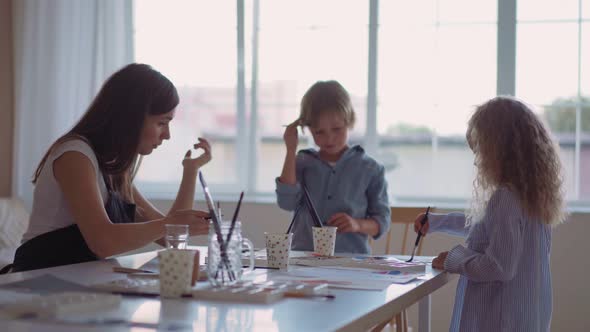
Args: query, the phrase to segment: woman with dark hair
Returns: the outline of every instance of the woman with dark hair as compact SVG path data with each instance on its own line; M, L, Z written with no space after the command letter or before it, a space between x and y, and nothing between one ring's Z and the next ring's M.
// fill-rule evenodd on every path
M23 243L16 251L12 271L22 271L94 260L126 252L163 238L166 224L188 224L191 235L206 234L208 227L207 212L191 210L193 202L198 169L211 160L211 150L208 141L200 138L194 149L204 149L204 154L192 159L190 149L183 159L183 176L176 199L168 215L164 215L146 200L132 183L142 156L149 154L165 140L170 138L169 123L174 117L179 98L175 86L159 72L144 64L130 64L112 75L104 84L87 111L72 129L53 143L41 161L33 177L35 186L33 206L28 230L23 237Z

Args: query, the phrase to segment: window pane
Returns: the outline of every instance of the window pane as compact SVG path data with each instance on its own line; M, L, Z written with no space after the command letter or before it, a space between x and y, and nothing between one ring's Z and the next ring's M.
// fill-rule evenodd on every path
M177 183L181 176L181 162L185 153L197 140L199 136L209 138L213 146L214 160L204 168L209 183L228 184L236 183L236 162L235 151L236 117L236 1L203 1L187 0L153 1L143 0L134 2L135 38L135 51L136 61L150 64L167 76L177 86L180 98L175 120L171 122L171 139L144 160L137 179L145 184L154 183Z
M283 125L291 123L298 116L300 100L307 89L318 80L338 80L348 91L352 98L358 120L352 135L360 136L364 134L366 113L368 22L368 1L356 1L344 2L339 0L321 1L310 0L300 1L286 1L260 0L259 59L259 102L258 109L259 115L258 132L262 138L260 148L260 158L257 171L257 191L275 191L274 178L280 174L285 152L282 136L284 129Z
M585 96L590 97L590 22L582 23L581 58L581 94ZM590 8L590 1L588 5Z
M458 0L440 0L438 5L439 13L439 18L441 22L451 22L455 23L464 22L496 22L497 18L497 6L496 1L480 1Z
M575 144L576 110L578 106L578 25L574 22L559 22L557 23L518 23L517 27L516 90L516 95L528 103L535 104L536 110L547 124L559 143L561 160L564 168L565 184L568 199L576 199L575 172ZM554 17L549 13L545 13L545 19ZM585 188L580 186L581 194ZM554 8L559 13L560 9ZM536 9L527 8L532 11Z
M530 20L574 20L578 18L578 0L561 0L557 1L553 0L517 0L517 21Z
M448 21L436 21L436 2L431 2L431 7L406 7L406 2L382 2L380 11L378 97L378 131L381 136L381 146L377 157L385 164L391 193L397 198L427 197L434 196L453 198L467 198L471 193L473 156L465 143L464 137L468 119L475 106L494 96L496 87L496 1L477 2L487 9L482 11L479 6L472 6L470 1L440 1L439 11ZM459 13L458 7L474 11ZM412 17L422 17L419 22L412 21ZM431 21L424 21L424 16L430 17ZM474 18L486 21L477 22Z
M558 98L577 96L578 58L578 42L577 23L521 23L517 25L516 95L528 102L541 105L550 104Z
M559 98L555 100L550 104L540 105L533 105L535 111L549 127L553 135L559 144L561 160L563 168L565 180L565 188L569 199L576 199L575 194L575 137L576 115L576 106L577 104L575 96L568 98Z
M564 176L564 186L566 193L566 199L570 200L577 199L575 196L574 176L575 156L575 140L571 136L569 137L562 135L557 135L560 143L559 144L560 149L559 153L562 164Z
M389 191L396 201L400 202L407 201L424 201L430 198L463 199L470 197L472 190L472 184L475 172L473 165L474 161L472 152L466 147L465 140L461 137L452 137L440 139L438 148L434 150L429 140L421 139L404 139L400 137L382 137L379 153L387 162L387 156L395 156L395 168L387 170L386 178L389 184Z
M582 130L580 158L580 199L585 200L590 200L590 169L590 22L582 23L581 77L581 94L582 98L581 102L582 120L581 126ZM590 0L584 3L585 8L590 9ZM586 16L590 18L590 11L588 11Z
M582 127L581 141L580 158L580 200L590 200L590 172L587 170L590 170L590 95L582 97L581 109Z

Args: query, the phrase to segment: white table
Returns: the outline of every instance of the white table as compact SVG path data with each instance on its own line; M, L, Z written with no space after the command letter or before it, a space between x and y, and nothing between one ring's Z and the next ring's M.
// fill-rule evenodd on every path
M172 325L200 331L325 331L329 330L352 331L362 331L370 328L415 303L419 302L419 331L430 331L430 294L440 288L451 280L451 275L427 267L426 275L405 285L393 284L383 291L374 291L335 289L329 291L337 297L330 301L322 301L306 299L283 299L273 304L266 305L211 302L187 299L168 299L133 297L124 297L122 304L118 310L97 313L87 316L95 318L119 318L129 322L128 324L110 325L64 325L59 323L18 320L0 320L0 330L5 331L21 330L34 331L95 331L115 330L130 331L137 328L142 328L165 330ZM112 273L113 266L120 266L138 268L156 256L156 251L105 260L0 276L0 284L18 281L44 274L50 274L73 282L89 285L106 282L124 277L120 273ZM272 273L271 269L261 273Z

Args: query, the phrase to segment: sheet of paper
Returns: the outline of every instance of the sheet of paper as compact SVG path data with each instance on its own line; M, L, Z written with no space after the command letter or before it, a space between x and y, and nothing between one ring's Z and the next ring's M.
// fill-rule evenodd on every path
M35 294L27 293L10 290L8 290L0 289L0 306L6 304L14 303L24 301L28 301L39 295Z
M43 294L70 291L92 291L92 288L77 283L62 279L50 274L44 274L39 276L15 282L0 285L0 289L4 289Z
M372 280L385 281L390 283L403 284L413 280L425 274L422 273L418 273L395 271L397 270L389 271L382 271L371 269L358 268L340 267L324 267L324 269L340 270L348 275L356 278L368 280Z
M392 281L367 278L362 279L362 276L366 277L370 274L364 273L361 275L357 274L355 275L347 273L347 271L340 271L336 269L330 269L311 267L293 267L288 271L278 271L269 276L269 279L275 281L290 281L308 284L313 284L326 283L331 288L361 289L364 290L376 290L378 291L386 289Z

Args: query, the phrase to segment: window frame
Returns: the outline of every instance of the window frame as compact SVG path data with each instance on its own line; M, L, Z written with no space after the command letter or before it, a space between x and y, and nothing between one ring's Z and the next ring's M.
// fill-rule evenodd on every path
M239 188L244 188L250 200L267 202L274 199L274 192L260 191L256 188L259 153L259 146L263 139L258 135L258 38L260 7L259 0L250 0L252 5L247 8L245 0L236 0L236 41L237 47L236 112L237 123L247 125L238 125L236 136L236 155L245 167L238 167L237 172ZM497 95L516 95L517 26L519 22L517 16L517 0L497 0L497 64L496 91ZM374 155L383 144L377 128L378 116L378 68L379 0L368 0L369 12L369 35L367 49L368 56L366 105L367 109L366 130L362 138L364 147L367 152ZM582 16L582 0L578 0L579 4L578 17L578 71L574 160L574 180L575 192L567 203L571 211L590 211L590 201L580 199L580 174L582 90L582 24L590 20ZM464 199L446 199L442 197L430 197L416 198L399 196L392 198L392 204L409 205L416 204L423 205L423 201L430 200L439 202L441 206L455 207L466 207L468 196ZM139 183L147 196L158 198L174 198L175 186L170 183ZM212 188L220 193L216 196L231 199L238 191L233 184L213 184ZM247 106L246 64L247 50L251 51L249 69L251 74L249 102ZM251 45L246 45L246 18L251 19ZM437 147L438 138L435 130L432 139L433 150ZM248 110L250 116L247 122ZM246 12L251 8L251 13Z

